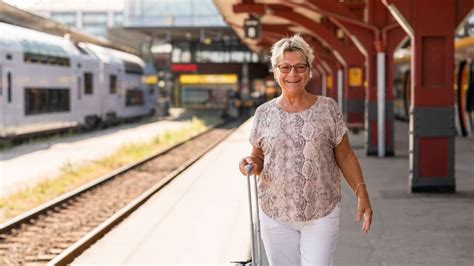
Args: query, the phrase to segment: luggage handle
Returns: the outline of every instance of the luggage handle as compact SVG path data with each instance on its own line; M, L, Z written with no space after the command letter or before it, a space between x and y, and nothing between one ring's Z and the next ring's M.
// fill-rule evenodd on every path
M247 176L247 182L249 202L250 219L250 223L252 242L252 266L262 266L262 260L261 237L261 233L259 212L257 184L256 175L254 175L253 181L254 186L255 204L252 204L252 196L251 185L250 181L251 177L250 173L251 173L253 166L250 164L246 164L245 169ZM256 212L256 224L254 224L253 211L255 205Z

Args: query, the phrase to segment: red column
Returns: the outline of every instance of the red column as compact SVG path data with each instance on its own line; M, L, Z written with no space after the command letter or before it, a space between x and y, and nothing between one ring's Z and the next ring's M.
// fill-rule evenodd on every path
M453 79L454 47L454 32L459 16L468 12L469 7L463 8L459 3L468 1L436 1L420 0L416 1L402 0L385 0L386 4L400 23L404 23L404 29L408 31L412 39L412 69L411 74L412 94L410 112L410 158L410 183L412 192L455 192L454 162L454 102Z
M453 123L454 111L453 72L452 68L454 61L454 14L455 8L452 1L438 1L434 6L432 1L414 1L414 18L412 25L415 35L412 44L412 52L414 60L412 62L412 86L413 96L411 100L410 125L412 129L410 133L411 169L412 191L416 192L428 190L434 190L455 191L454 166L454 128Z
M387 47L394 47L400 43L401 38L390 38L390 32L395 31L399 26L391 17L386 7L378 0L368 0L366 4L368 18L365 23L358 23L351 21L336 17L332 18L339 26L345 30L348 35L357 40L358 48L364 53L366 60L365 64L367 87L365 91L365 116L366 142L366 151L367 155L379 155L378 144L378 110L377 87L377 53L384 53L385 62L384 67L385 81L384 85L385 103L384 124L385 134L384 139L385 149L384 156L394 156L393 117L393 94L391 82L391 68L393 51Z

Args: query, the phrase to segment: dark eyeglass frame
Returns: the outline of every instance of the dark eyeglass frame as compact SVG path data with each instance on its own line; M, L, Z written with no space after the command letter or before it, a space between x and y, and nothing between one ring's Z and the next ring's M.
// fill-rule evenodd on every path
M297 73L305 73L308 69L308 64L298 64L294 65L284 64L279 64L281 65L276 65L277 69L278 68L281 73L290 73L293 68L294 68ZM288 71L282 69L282 67L290 67Z

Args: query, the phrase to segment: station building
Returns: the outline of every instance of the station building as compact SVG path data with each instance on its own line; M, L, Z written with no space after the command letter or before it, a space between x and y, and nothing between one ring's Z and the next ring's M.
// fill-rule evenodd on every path
M254 88L265 89L257 84L264 84L263 78L268 75L268 66L262 63L265 59L260 55L252 51L242 43L231 27L229 27L211 0L179 0L175 1L167 0L126 0L125 5L123 30L138 32L147 36L147 41L142 44L142 51L150 51L150 55L158 72L159 86L161 91L168 93L174 105L186 107L222 108L230 96L238 94L245 98L250 98L250 92Z

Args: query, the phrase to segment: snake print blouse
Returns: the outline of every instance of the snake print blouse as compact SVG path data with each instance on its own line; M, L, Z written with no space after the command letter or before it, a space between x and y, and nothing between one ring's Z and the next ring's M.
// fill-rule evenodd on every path
M254 147L261 148L264 154L264 166L258 184L260 207L269 217L285 222L304 222L327 216L341 200L340 171L335 161L334 154L334 148L341 142L344 135L348 130L343 120L342 114L336 102L331 98L319 96L314 104L309 108L300 112L292 113L284 111L277 106L275 98L257 108L250 136L250 142Z

